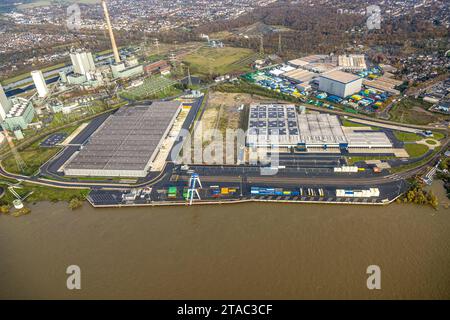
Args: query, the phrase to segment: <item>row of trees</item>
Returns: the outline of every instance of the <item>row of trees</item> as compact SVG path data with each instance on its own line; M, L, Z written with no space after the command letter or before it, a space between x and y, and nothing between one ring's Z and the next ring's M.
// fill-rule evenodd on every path
M293 5L294 4L279 2L272 6L258 9L235 20L229 20L219 21L198 27L195 31L199 33L209 33L221 31L232 31L259 22L269 25L279 25L290 29L291 31L282 33L284 50L293 51L300 53L318 53L343 52L350 46L361 43L368 47L381 47L388 55L401 53L405 45L423 49L423 43L430 39L448 39L449 30L444 27L432 23L422 14L416 14L412 12L407 15L393 19L383 16L382 28L378 30L369 30L366 26L367 17L359 14L339 13L335 5L310 6L302 3ZM257 49L259 45L259 37L249 38L237 36L229 40L235 45ZM278 33L264 34L265 49L276 53L278 47Z

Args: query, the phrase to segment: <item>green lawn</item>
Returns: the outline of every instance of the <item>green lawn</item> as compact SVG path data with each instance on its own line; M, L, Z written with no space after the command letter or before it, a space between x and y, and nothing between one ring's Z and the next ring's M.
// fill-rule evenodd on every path
M163 76L153 76L155 77L150 77L144 80L144 84L137 87L127 89L120 92L120 96L128 99L135 100L155 99L159 99L176 95L181 93L182 91L173 86L177 83L170 79Z
M372 160L388 160L395 159L395 156L378 156L374 155L376 156L357 156L347 157L347 162L349 165L353 165L358 162Z
M186 56L183 61L190 66L191 73L194 74L204 75L215 74L227 74L233 72L245 72L250 70L248 64L252 62L250 58L255 55L251 49L229 47L219 48L209 48L204 47L193 53Z
M405 144L404 148L408 153L411 158L416 158L421 156L425 154L429 149L426 145L420 144L416 144L413 143L409 144Z
M27 197L25 201L29 203L37 202L42 201L49 201L53 202L64 201L68 202L74 198L85 199L89 193L89 189L69 189L55 188L35 185L23 183L21 189L17 188L14 190L22 197L28 194L32 191L33 193ZM0 185L1 187L5 188L5 194L0 200L0 204L7 204L11 205L15 198L8 189L6 185Z
M352 122L346 119L342 119L342 125L345 127L366 127L368 126L363 124Z
M437 121L443 117L426 110L432 105L420 99L409 98L405 98L393 106L390 112L391 118L390 120L405 123L421 125L426 125L433 122Z
M35 173L39 168L43 164L56 154L61 148L59 147L48 148L44 148L40 147L40 143L45 140L48 136L43 138L36 141L27 147L19 151L20 156L26 165L25 171L21 173L17 165L15 159L12 155L2 161L2 164L6 170L12 173L16 173L20 174L31 175ZM58 133L66 133L68 136L76 130L80 124L64 128L58 131ZM32 134L31 130L28 134Z
M438 143L436 141L431 139L428 139L424 141L430 145L435 145Z
M15 159L12 155L2 161L2 165L8 172L27 175L33 175L39 168L43 164L56 154L61 148L42 148L33 144L33 145L19 152L22 159L26 165L24 172L20 172L19 168L17 166Z
M374 131L381 130L377 127L372 127L364 124L352 122L347 119L343 118L342 117L341 122L344 127L369 127Z
M423 137L417 134L413 133L403 132L399 131L395 131L394 134L397 140L405 142L411 142L418 141L423 139Z
M441 140L445 138L446 137L445 134L438 132L433 132L433 138L436 140Z
M405 171L411 169L416 168L423 165L429 161L435 154L441 151L441 147L436 147L429 155L423 159L417 162L412 163L408 163L408 164L396 167L391 168L390 171L392 173L396 173Z

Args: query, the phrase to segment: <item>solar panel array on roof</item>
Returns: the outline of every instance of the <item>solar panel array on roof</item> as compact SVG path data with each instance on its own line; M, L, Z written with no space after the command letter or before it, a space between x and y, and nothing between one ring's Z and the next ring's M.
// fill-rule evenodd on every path
M299 141L297 113L294 105L251 105L250 110L248 128L248 143L257 145L262 144L271 144L290 145L295 144Z
M100 170L112 171L116 170L129 171L137 170L139 171L146 170L152 157L169 126L170 126L180 109L181 104L178 102L155 102L149 106L134 106L124 107L120 109L114 114L109 117L91 137L88 143L70 162L64 169L69 172L72 170Z
M252 105L250 109L247 138L247 144L251 146L267 147L272 146L294 146L300 144L313 148L322 147L338 148L342 145L348 145L348 147L363 148L391 148L392 144L384 132L354 132L351 130L344 131L342 126L337 116L335 115L319 113L297 114L295 106L291 105Z

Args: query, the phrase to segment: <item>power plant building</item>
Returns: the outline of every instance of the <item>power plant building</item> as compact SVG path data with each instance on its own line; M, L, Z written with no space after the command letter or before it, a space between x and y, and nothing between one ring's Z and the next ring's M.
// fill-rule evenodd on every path
M42 98L46 97L48 94L49 93L45 79L42 73L42 71L38 70L36 70L31 72L31 75L37 91L39 97Z
M83 50L78 50L70 53L70 57L72 62L73 68L75 74L88 76L91 72L94 72L96 68L92 54L93 53Z
M26 129L33 119L35 115L35 111L32 103L28 100L19 97L12 99L12 106L2 123L3 127L8 130L13 131L17 129Z
M10 110L12 105L11 101L7 98L5 93L1 84L0 85L0 120L3 121L6 117L7 114Z
M350 96L360 91L362 87L362 78L353 74L341 71L332 71L325 73L321 74L319 78L319 90L327 93L333 95L343 98Z
M145 177L151 168L152 163L158 154L162 143L169 133L177 116L181 110L182 103L174 101L168 102L154 102L149 106L143 105L123 107L105 121L90 138L89 142L70 158L64 167L64 173L69 176L91 176L114 177Z

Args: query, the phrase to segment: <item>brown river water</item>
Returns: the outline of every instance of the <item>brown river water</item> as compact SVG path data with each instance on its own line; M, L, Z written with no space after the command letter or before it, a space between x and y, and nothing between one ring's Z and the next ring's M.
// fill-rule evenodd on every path
M30 215L17 218L6 216L0 216L0 298L48 299L53 298L70 299L74 298L175 299L374 299L385 298L450 299L450 210L442 207L437 211L427 207L394 204L386 207L272 204L248 204L168 208L94 209L86 203L82 209L70 211L65 203L40 203L31 207L33 211ZM77 264L81 269L81 290L70 291L66 287L66 267ZM368 265L379 265L381 269L381 290L368 290L366 286ZM442 200L444 196L441 185L433 185Z

